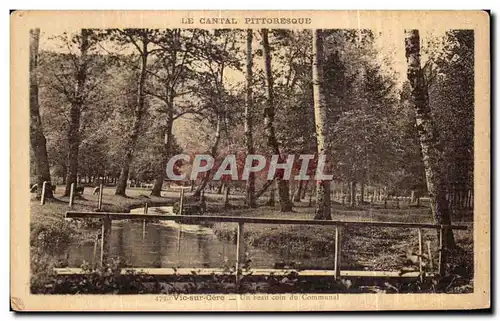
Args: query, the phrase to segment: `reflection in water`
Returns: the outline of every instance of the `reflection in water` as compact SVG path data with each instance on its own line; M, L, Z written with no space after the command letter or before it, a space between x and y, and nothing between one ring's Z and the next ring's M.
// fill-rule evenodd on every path
M235 260L236 245L232 242L218 240L211 229L195 225L182 225L180 249L177 249L177 239L179 225L173 222L147 223L143 240L143 221L116 221L112 223L111 241L111 257L119 258L123 266L156 268L165 267L213 267L234 266ZM79 267L84 261L92 263L93 243L83 244L74 244L70 249L69 267ZM248 248L252 261L251 266L258 268L272 268L275 262L280 261L279 257L255 248ZM154 214L154 208L149 208L150 214Z

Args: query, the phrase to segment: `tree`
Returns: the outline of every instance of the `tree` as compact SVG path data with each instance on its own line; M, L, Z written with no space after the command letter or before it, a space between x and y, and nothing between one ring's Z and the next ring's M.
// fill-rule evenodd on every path
M155 44L162 48L157 62L161 67L157 70L151 72L155 77L157 84L152 86L151 90L146 91L148 94L158 99L164 104L164 108L156 109L159 112L158 119L161 125L158 131L160 137L164 142L159 153L160 161L156 170L156 176L151 195L156 196L161 196L161 191L165 176L166 166L168 159L171 154L173 138L173 125L175 120L184 115L190 113L196 113L198 110L187 108L182 108L181 104L176 104L176 98L192 93L193 89L187 88L179 90L182 86L186 87L186 83L193 72L189 67L194 58L194 54L195 48L192 41L197 37L196 31L184 31L180 29L167 29Z
M269 146L272 152L279 157L278 163L282 163L283 159L280 150L279 143L276 138L274 124L274 105L273 78L271 66L271 51L268 36L268 29L261 29L262 39L263 53L265 61L265 66L267 90L267 105L264 109L264 114L265 132ZM290 200L289 189L288 183L278 176L278 192L281 210L281 212L288 212L293 210L293 204Z
M246 57L247 61L246 66L246 93L245 116L245 139L247 155L251 155L255 153L253 142L253 99L252 95L253 77L253 73L252 69L253 65L253 56L252 49L253 33L253 29L247 29L247 48ZM246 202L249 207L256 207L255 190L255 173L251 172L246 183Z
M438 135L429 104L428 91L426 86L422 69L420 63L420 38L418 30L412 29L405 31L405 48L407 63L408 64L407 75L411 90L416 118L416 125L420 142L425 170L427 188L429 195L431 204L431 208L436 224L445 225L450 225L451 221L445 186L441 170L441 148ZM455 247L452 229L447 229L445 237L443 239L443 253L444 261L446 261L446 250Z
M231 118L233 114L230 109L238 106L236 98L225 85L225 75L226 69L231 68L241 70L239 58L235 57L239 50L235 47L236 37L238 30L222 29L217 29L212 32L208 31L201 32L198 56L198 61L203 67L197 70L199 85L197 95L200 101L200 107L203 111L202 118L206 119L215 129L208 152L212 157L216 158L221 140L223 131L227 134L232 123ZM199 197L211 178L214 171L212 169L206 173L193 195L195 197Z
M447 183L448 198L451 209L456 210L465 206L470 208L473 186L474 142L474 32L470 30L449 30L442 39L442 50L432 56L431 60L427 63L429 72L426 73L426 83L429 89L429 103L435 120L439 130L443 152L442 171Z
M149 29L115 29L112 34L112 38L122 44L131 44L135 49L139 55L140 61L140 69L137 81L137 101L134 109L133 126L126 138L126 144L121 166L120 174L116 188L115 195L126 196L126 190L129 173L134 154L135 149L140 132L143 117L145 113L145 87L147 72L148 57L154 51L148 45L152 43L151 39L158 31Z
M319 157L325 157L328 146L327 135L326 131L327 127L327 108L324 101L325 97L323 87L323 39L321 30L315 29L313 32L313 84L314 106L316 127L317 147L317 152ZM331 220L330 187L330 181L322 180L318 180L316 191L316 202L315 219Z
M70 120L68 132L68 140L69 146L65 192L64 196L69 196L70 194L72 183L77 184L78 164L78 157L80 141L80 121L82 109L84 102L84 88L87 76L87 54L89 47L89 33L91 32L87 29L82 29L81 33L79 49L80 51L80 60L74 59L76 73L75 77L76 81L74 93L68 93L67 97L70 101Z
M61 42L60 48L65 51L58 53L45 52L43 56L44 70L44 98L41 102L48 108L44 108L49 114L45 118L52 128L65 128L65 147L61 146L60 141L51 142L52 152L64 153L67 157L64 166L66 170L65 185L65 196L69 196L72 183L77 183L80 156L79 151L82 140L82 135L85 127L95 122L94 117L86 117L89 122L85 123L85 114L99 105L102 85L106 79L106 70L110 63L109 59L98 52L97 46L103 34L99 30L81 29L79 33L71 34L64 33L54 38ZM60 163L58 154L53 156L55 163ZM60 140L56 135L52 135L51 139ZM63 119L56 113L62 113ZM59 102L54 104L54 100Z
M30 142L35 161L37 181L38 186L37 191L37 196L41 197L42 186L44 181L50 182L45 191L45 198L53 198L48 157L47 154L46 139L43 132L43 128L40 113L38 90L38 79L37 75L40 29L30 29L30 63L29 67L30 77Z

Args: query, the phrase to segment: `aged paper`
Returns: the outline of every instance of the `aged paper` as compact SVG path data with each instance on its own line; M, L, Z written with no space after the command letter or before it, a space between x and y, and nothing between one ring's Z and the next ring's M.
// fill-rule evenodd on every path
M17 311L326 311L484 309L490 307L490 85L489 14L479 11L17 11L11 17L11 308ZM288 177L284 158L293 156ZM254 161L267 162L258 171ZM277 163L285 170L272 172Z

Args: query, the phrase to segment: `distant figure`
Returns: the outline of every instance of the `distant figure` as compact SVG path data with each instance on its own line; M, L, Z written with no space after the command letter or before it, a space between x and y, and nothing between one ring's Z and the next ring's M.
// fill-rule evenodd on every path
M100 187L95 187L92 193L92 195L95 195L100 193Z

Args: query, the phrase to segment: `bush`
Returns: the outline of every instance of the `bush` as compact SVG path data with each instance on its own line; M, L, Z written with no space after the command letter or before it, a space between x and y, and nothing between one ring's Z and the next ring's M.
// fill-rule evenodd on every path
M63 221L56 221L51 224L38 222L31 225L30 238L30 258L31 280L30 288L32 293L45 293L50 290L50 286L54 282L55 278L53 271L54 267L59 267L67 265L66 258L66 254L74 234L74 230L69 222Z

